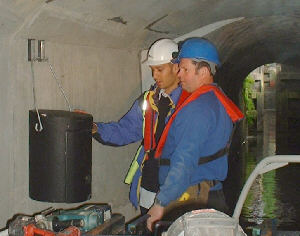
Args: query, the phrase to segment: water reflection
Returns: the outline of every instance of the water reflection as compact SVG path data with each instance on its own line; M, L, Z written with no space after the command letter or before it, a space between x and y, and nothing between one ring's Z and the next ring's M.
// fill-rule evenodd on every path
M277 212L277 200L275 195L276 191L276 175L275 171L271 171L261 176L258 176L252 186L249 192L243 208L241 217L245 218L249 222L253 223L255 225L263 223L265 218L276 218L275 212ZM253 170L256 166L258 162L252 152L248 152L246 155L246 174L244 180L244 184L247 179Z
M296 225L300 222L300 202L298 197L300 192L299 178L300 172L300 164L290 164L290 165L264 174L256 179L249 192L241 213L241 225L245 228L255 225L260 225L265 223L270 219L277 229L284 230L299 230L300 227ZM248 139L246 152L244 154L245 162L244 160L243 184L245 183L248 177L261 159L268 156L276 154L275 127L275 121L276 115L275 111L265 111L264 132L257 134L257 136Z

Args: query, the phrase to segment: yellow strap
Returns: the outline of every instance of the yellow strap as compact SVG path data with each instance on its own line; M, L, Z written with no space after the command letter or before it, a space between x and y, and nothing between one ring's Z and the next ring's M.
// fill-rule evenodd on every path
M185 201L189 199L190 198L190 194L186 192L184 192L178 200L179 201Z
M134 176L139 167L139 165L137 161L137 159L140 153L142 146L142 144L138 149L132 162L128 172L125 178L124 182L127 184L131 184ZM144 98L143 102L145 102L150 91L146 91L144 95ZM144 138L145 123L145 119L144 117L143 124L143 136ZM145 110L142 110L143 114L143 118L145 115Z
M143 113L143 136L144 138L145 124L145 114L146 110L143 109L142 111ZM150 91L147 91L146 93L145 91L143 103L147 102L147 97Z
M136 191L138 202L140 199L140 190L141 186L142 176L140 176L138 181L137 188L137 193Z
M142 144L138 149L135 156L133 161L132 162L128 172L124 181L127 184L131 184L134 176L139 167L139 165L137 161L137 157L139 156L142 146Z
M149 101L151 108L157 112L158 112L158 109L154 101L153 96L155 93L155 89L154 91L150 91L149 94Z

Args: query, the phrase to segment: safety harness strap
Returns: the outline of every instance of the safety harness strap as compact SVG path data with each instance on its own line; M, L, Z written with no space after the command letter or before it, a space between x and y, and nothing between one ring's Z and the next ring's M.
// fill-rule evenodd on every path
M207 163L215 160L229 153L229 151L232 140L233 135L236 128L236 123L233 123L233 129L232 131L229 139L226 146L215 153L211 155L203 157L199 157L198 161L198 165L206 164ZM170 166L170 159L164 158L159 158L159 164L162 166Z
M226 146L215 153L211 155L203 157L200 157L198 161L198 165L206 164L207 163L215 160L229 153L230 146L232 141L233 135L235 131L236 127L236 122L233 123L233 128L231 134L227 143Z
M206 164L207 163L215 160L219 158L224 156L224 155L228 154L229 150L229 146L225 146L227 147L221 149L215 153L211 155L203 157L200 157L198 161L198 165ZM160 158L159 161L159 165L162 166L170 166L170 159L164 158Z
M219 151L212 155L204 157L199 158L198 163L198 165L206 164L207 163L215 160L227 154L228 154L229 150L229 146L226 146L226 147L219 150Z

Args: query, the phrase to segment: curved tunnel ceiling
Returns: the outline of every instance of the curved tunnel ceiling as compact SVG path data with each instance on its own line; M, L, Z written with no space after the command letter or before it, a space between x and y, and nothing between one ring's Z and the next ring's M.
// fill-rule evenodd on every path
M216 22L243 17L243 19L227 25L205 36L216 44L220 52L222 64L217 80L226 91L232 94L237 94L246 75L260 65L273 62L288 64L299 67L300 39L300 0L294 0L285 1L279 0L243 0L239 1L233 0L171 0L167 1L155 0L35 0L28 1L18 0L0 0L0 35L16 38L38 38L50 41L97 47L128 49L133 48L141 50L149 47L154 40L164 37L175 38Z
M218 46L223 64L218 74L217 79L224 89L233 96L237 96L244 79L251 71L260 66L265 64L274 62L299 67L300 63L300 22L299 18L286 16L272 16L268 17L258 17L239 21L226 26L206 37L215 42Z

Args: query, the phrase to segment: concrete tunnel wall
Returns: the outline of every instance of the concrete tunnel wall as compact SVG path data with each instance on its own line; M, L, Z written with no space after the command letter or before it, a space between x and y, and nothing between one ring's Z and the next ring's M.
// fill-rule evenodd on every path
M15 16L6 16L12 22L10 26L0 37L0 71L1 75L0 86L1 129L0 146L1 153L0 166L1 177L0 182L1 193L0 208L0 228L5 226L7 220L17 213L31 214L52 206L58 208L70 208L80 204L57 204L38 202L30 199L28 195L28 110L33 109L32 85L30 64L27 60L27 38L39 36L46 41L46 56L53 65L57 75L63 86L73 108L79 108L92 113L96 121L104 121L117 120L127 111L135 98L140 94L141 88L139 65L139 56L140 48L127 48L113 47L117 39L106 44L97 43L97 39L107 36L94 32L87 32L90 37L86 44L82 44L82 38L87 39L87 36L80 35L75 41L69 42L67 37L56 38L56 32L76 32L76 27L83 27L73 22L69 24L61 24L67 19L61 18L47 30L47 14L40 16L41 20L37 20L29 27L25 25L18 26ZM218 74L216 80L233 100L238 103L242 82L246 75L261 64L274 62L291 64L299 67L299 20L286 17L271 18L263 17L250 20L245 19L228 25L209 33L204 36L214 42L219 50L223 65ZM106 202L111 204L114 212L119 212L125 215L127 220L138 213L133 209L128 201L129 186L122 183L138 144L117 148L103 146L93 140L93 169L92 198L89 202ZM53 78L46 62L34 62L37 103L39 108L50 109L68 109L66 104ZM156 38L166 36L158 34ZM74 33L74 37L79 36Z
M8 99L8 96L11 90L11 84L9 79L7 54L9 54L8 46L8 42L0 39L0 69L1 73L0 86L0 107L2 111L0 116L1 130L0 143L1 157L0 162L1 176L0 180L1 198L0 202L1 216L1 227L4 227L5 225L7 214L11 213L10 206L10 198L13 191L11 187L13 176L9 170L12 166L12 158L11 149L13 145L12 134L12 112L11 105Z
M1 119L1 163L0 167L1 175L0 184L1 188L0 213L1 228L5 226L6 221L16 213L31 214L52 206L56 208L71 208L80 204L58 204L38 202L29 198L28 187L28 110L33 109L32 76L30 62L27 61L27 39L18 38L2 40L1 55L1 108L2 112ZM129 109L131 104L140 92L139 66L138 51L122 50L73 45L61 43L52 43L46 40L46 55L53 67L70 101L72 107L84 110L92 114L95 121L104 121L117 120ZM128 201L129 186L122 182L138 145L133 144L126 147L114 148L101 145L93 140L92 195L90 202L96 202L111 203L114 212L120 212L130 218L136 214ZM34 72L37 107L41 109L58 109L69 110L51 73L47 62L34 62Z

